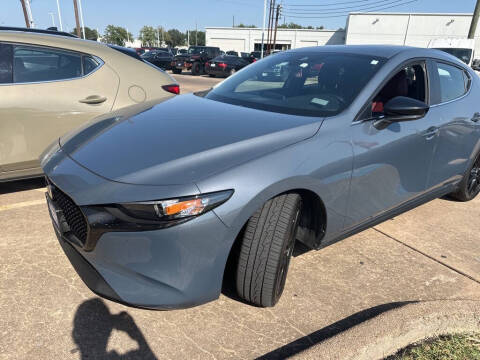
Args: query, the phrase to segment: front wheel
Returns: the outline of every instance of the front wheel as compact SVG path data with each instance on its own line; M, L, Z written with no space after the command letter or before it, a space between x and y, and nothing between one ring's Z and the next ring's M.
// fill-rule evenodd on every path
M464 202L472 200L480 193L480 154L477 154L476 158L471 166L464 176L464 177L460 183L457 191L450 195L457 200Z
M269 200L248 221L242 240L236 273L236 286L239 296L250 303L263 307L271 307L277 303L283 291L290 261L293 252L301 207L301 197L294 193L287 193Z
M196 76L201 74L202 70L201 68L201 64L198 62L196 62L192 64L191 71L192 75Z

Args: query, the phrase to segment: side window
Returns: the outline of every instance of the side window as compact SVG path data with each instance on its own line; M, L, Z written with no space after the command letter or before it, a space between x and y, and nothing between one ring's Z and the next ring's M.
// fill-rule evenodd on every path
M14 46L13 61L13 79L15 83L35 82L68 79L76 78L82 76L82 58L80 54L65 51L29 46Z
M396 73L384 86L374 98L370 106L367 110L368 114L363 115L365 118L376 117L384 115L384 106L387 102L395 97L400 96L409 97L421 101L426 102L426 80L425 63L419 63L406 66Z
M441 102L445 102L453 100L459 98L467 92L470 85L470 79L468 75L464 71L457 67L452 65L444 64L446 63L437 62L436 64L439 77L440 86Z
M100 66L100 63L92 57L88 56L83 56L83 74L86 75L90 73Z
M12 61L12 45L8 44L0 44L0 84L11 83L13 78Z

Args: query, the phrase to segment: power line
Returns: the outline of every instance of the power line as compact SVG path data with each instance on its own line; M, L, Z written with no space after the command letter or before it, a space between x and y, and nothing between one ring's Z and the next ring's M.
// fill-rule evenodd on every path
M355 3L372 1L370 0L353 0L355 1L339 2L332 3L326 4L295 4L289 5L286 7L326 7L334 5L348 4Z
M378 5L379 6L385 6L390 4L385 4L391 2L393 3L403 1L403 0L394 1L390 0L377 0L370 3L362 5L349 6L345 7L330 8L323 10L316 9L312 11L313 10L303 9L296 9L288 10L288 13L295 14L320 14L331 13L338 10L362 9L366 7L371 8Z
M336 18L343 17L349 15L349 13L354 12L356 11L349 11L351 12L346 12L340 15L319 16L307 17L309 16L299 16L284 14L283 15L288 18L292 18L313 19L317 19ZM399 4L397 4L385 7L380 7L371 11L364 11L367 13L374 13L379 10L385 10L396 7L416 2L419 0L412 0Z

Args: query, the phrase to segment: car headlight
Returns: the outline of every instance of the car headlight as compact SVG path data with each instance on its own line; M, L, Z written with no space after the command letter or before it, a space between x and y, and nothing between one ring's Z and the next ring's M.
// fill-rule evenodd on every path
M198 216L207 212L227 201L233 195L233 190L227 190L218 192L195 195L195 196L145 202L125 203L117 205L125 214L133 218L150 221L171 221L173 222Z

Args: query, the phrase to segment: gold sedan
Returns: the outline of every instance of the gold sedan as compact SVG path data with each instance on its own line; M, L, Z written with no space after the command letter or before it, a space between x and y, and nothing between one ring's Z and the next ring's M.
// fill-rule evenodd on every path
M26 30L22 31L0 30L0 181L34 177L42 174L38 158L48 145L67 132L100 115L128 106L149 101L158 102L169 98L179 93L178 83L169 75L138 57L134 51L97 42L49 33L37 33Z

